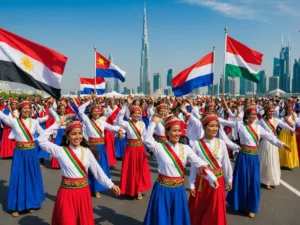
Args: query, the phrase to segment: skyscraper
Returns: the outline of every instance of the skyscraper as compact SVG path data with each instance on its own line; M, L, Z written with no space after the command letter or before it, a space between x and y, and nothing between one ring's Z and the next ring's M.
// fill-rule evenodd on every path
M280 72L280 59L278 58L274 58L273 64L274 62L273 69L273 76L279 76Z
M214 84L214 93L213 91L214 96L218 96L219 94L219 84ZM208 93L206 94L211 95L212 93L212 85L211 85L209 86L208 87Z
M296 58L295 60L293 68L293 74L292 91L294 93L300 93L300 58L297 60Z
M120 89L119 88L119 80L115 78L114 81L114 86L113 90L119 93ZM109 54L108 60L113 63L113 58L111 54Z
M112 91L112 89L110 81L107 81L106 79L105 90L106 94L107 93Z
M145 95L149 95L150 93L149 71L149 48L148 37L147 20L146 13L146 9L144 6L144 10L143 29L142 44L141 57L140 76L140 86L139 91L144 93Z
M272 91L276 89L279 89L279 76L271 76L273 77L269 77L269 88L268 92Z
M226 76L225 77L225 85L224 83L225 87L225 92L223 93L230 93L230 86L229 88L230 80L233 78ZM223 89L223 75L221 75L220 80L220 92L223 92L222 87Z
M171 87L172 85L171 81L173 77L173 69L169 69L167 73L167 86Z
M250 92L253 93L254 93L254 84L256 84L252 81L242 78L240 78L240 93L241 95L245 95L245 94Z
M258 93L265 94L267 90L266 89L266 82L267 80L266 75L264 70L263 70L259 72L259 83L257 85L257 90L256 92Z
M153 76L153 92L154 92L159 89L161 89L161 78L159 73L155 73Z
M291 86L291 75L290 71L291 65L290 66L291 60L291 47L290 43L287 44L289 45L285 47L281 46L280 57L279 55L280 61L280 67L279 78L280 76L279 83L279 88L284 91L288 93L292 92L291 91L290 84Z

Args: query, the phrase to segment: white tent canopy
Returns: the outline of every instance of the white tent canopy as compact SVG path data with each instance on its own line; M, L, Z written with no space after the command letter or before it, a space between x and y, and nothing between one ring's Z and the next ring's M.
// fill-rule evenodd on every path
M125 96L115 91L113 91L111 92L103 94L107 97L121 97Z

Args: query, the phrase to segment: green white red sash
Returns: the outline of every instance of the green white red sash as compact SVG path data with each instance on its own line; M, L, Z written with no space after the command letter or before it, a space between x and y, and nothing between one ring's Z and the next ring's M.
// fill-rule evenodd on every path
M28 142L32 142L34 141L32 136L30 132L22 120L23 119L17 119L18 124L21 130Z
M184 167L182 161L180 159L171 147L166 143L161 143L165 151L171 159L173 162L176 168L180 175L180 176L184 176Z
M87 177L87 173L85 168L82 163L75 154L70 147L63 147L64 150L68 157L72 163L76 168L80 174L84 177Z
M219 169L220 167L214 156L212 154L210 150L206 144L203 139L200 139L198 142L200 149L202 153L213 169Z
M101 129L93 119L90 120L93 127L97 134L101 137L103 137L103 131Z
M264 120L267 125L272 131L274 134L275 135L277 135L276 130L274 126L269 119L265 118L264 119Z
M293 128L293 126L289 120L288 121L288 117L284 117L286 123L292 128Z
M255 143L256 143L256 146L260 145L259 144L259 140L258 135L254 129L253 129L251 125L245 124L246 129L252 138Z
M132 129L134 132L136 136L140 141L141 139L141 134L137 127L136 128L135 124L130 121L129 124Z

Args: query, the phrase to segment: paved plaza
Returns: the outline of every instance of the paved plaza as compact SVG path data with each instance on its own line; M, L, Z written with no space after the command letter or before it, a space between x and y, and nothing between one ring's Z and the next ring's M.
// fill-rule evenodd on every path
M300 225L300 170L299 168L292 171L282 170L282 180L285 182L286 186L281 185L275 189L268 191L262 188L262 196L259 213L254 219L249 218L243 214L233 212L228 208L227 213L229 225ZM7 211L6 207L10 172L11 160L0 160L0 225L49 225L51 222L51 217L57 190L59 186L61 178L60 170L55 170L46 168L42 169L46 201L42 204L42 208L33 214L24 214L17 218L13 218ZM144 199L140 201L123 197L117 197L109 191L103 193L100 200L93 198L93 203L95 219L95 224L100 225L141 225L146 212L151 192L145 193ZM119 183L121 170L121 161L118 161L116 168L111 170L112 180L117 184ZM157 165L156 161L149 157L149 162L151 173L153 183L157 176ZM188 187L188 180L189 168L186 169L186 187ZM49 166L49 161L46 161L46 165Z

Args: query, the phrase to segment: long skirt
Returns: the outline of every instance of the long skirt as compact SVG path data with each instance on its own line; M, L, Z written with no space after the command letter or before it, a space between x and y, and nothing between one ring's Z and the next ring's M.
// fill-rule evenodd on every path
M36 148L31 150L21 150L16 148L14 151L14 156L12 161L10 179L8 195L8 210L15 212L16 211L20 212L21 211L41 208L41 204L45 199L41 170Z
M232 186L233 186L232 190L228 193L227 198L227 203L231 206L233 210L238 210L245 211L249 213L251 212L257 214L260 201L261 190L260 189L260 168L259 159L258 155L254 155L246 154L240 151L237 157L233 174L233 182Z
M89 186L84 186L86 187L73 189L69 188L59 188L56 199L52 216L52 220L51 225L95 225L94 219L92 203Z
M0 154L0 158L8 158L13 157L13 153L15 146L15 140L10 139L9 137L10 131L11 133L11 128L9 126L3 125L3 129L1 145Z
M109 178L111 177L109 167L106 151L105 146L104 144L96 144L98 145L94 145L98 151L100 156L100 158L98 162L100 166L104 172L107 176ZM91 171L89 169L88 176L90 189L92 193L100 192L101 191L108 190L108 188L100 184L95 178Z
M299 126L297 129L297 133L299 133L297 136L296 134L296 138L298 153L298 157L300 161L300 128Z
M44 158L50 158L50 154L45 151L39 146L38 141L35 141L36 145L37 147L38 145L38 150L37 148L38 154L38 158L41 158L39 159Z
M56 136L54 140L54 144L59 145L61 144L63 137L65 134L65 129L63 128L59 128L61 129L58 129ZM51 162L51 167L54 169L59 169L60 167L58 160L54 157L52 157Z
M279 147L279 152L280 166L285 167L287 167L291 169L299 166L298 150L297 148L296 135L291 136L290 131L284 130L282 129L279 136L279 140L285 143L291 148L292 152L290 152L286 150L282 147Z
M142 119L144 123L146 128L148 128L149 124L149 119L146 117L142 117Z
M129 146L127 142L127 146L125 150L122 166L121 177L120 184L121 194L125 195L134 196L140 192L148 191L151 187L151 179L149 167L145 149L143 145L141 146Z
M124 154L124 150L125 150L127 142L127 138L126 136L122 139L118 137L116 137L114 142L116 155L116 158L121 159L119 158L123 158Z
M260 144L259 149L260 172L261 176L260 177L260 181L262 184L274 186L280 184L280 179L281 175L280 164L279 160L278 147L277 147L273 145L269 142L267 140L263 139Z
M109 165L112 166L116 166L116 156L114 142L114 133L112 131L106 130L105 131L105 145L107 153Z
M191 225L207 225L211 224L216 225L227 225L226 210L226 204L225 197L226 199L224 176L217 178L220 186L216 189L212 188L207 180L203 178L203 176L198 175L196 181L195 185L197 193L196 194L196 198L190 195L188 203L189 211L190 213Z
M188 208L187 199L184 187L184 184L176 188L164 186L156 182L153 188L144 221L144 225L190 225L190 218Z

